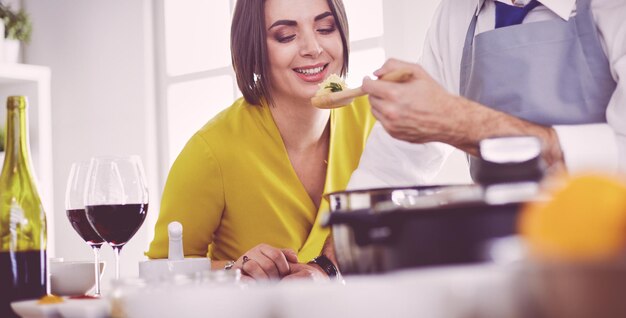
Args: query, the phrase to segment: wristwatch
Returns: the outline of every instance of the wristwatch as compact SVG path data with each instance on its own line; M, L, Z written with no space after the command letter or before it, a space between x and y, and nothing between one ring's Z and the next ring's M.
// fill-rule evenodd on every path
M324 255L320 255L311 261L309 264L314 263L312 264L316 264L321 267L324 272L330 277L328 278L335 278L338 276L339 272L337 268L328 257Z

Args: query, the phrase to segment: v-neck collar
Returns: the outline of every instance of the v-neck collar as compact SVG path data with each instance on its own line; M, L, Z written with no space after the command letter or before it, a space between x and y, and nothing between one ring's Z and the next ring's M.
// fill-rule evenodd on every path
M320 201L319 207L316 208L313 200L309 195L304 185L298 176L289 157L285 144L271 111L268 106L265 104L261 106L263 115L267 119L263 122L269 123L265 127L272 138L278 142L281 149L281 160L290 168L288 168L290 176L289 177L294 183L298 184L297 189L293 189L293 191L297 191L299 197L307 198L307 200L303 200L311 211L315 210L317 215L319 216L321 211L324 211L328 209L326 204L323 204L325 200L323 196ZM328 178L329 172L334 162L333 157L331 153L333 148L332 146L334 138L335 115L333 110L331 110L328 123L330 131L329 132L328 155L326 161L327 161L326 174L322 194L327 193L327 190L330 185L331 178Z

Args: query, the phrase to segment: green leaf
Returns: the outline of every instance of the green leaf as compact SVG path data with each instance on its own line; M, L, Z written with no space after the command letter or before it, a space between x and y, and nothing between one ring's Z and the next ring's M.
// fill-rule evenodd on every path
M25 43L29 43L31 38L32 30L32 24L29 15L23 10L19 10L17 13L11 10L12 9L8 6L0 3L0 18L4 24L5 28L5 32L4 37L8 39L12 39L20 41Z
M338 92L343 90L343 87L338 83L331 82L327 86L323 87L326 89L330 89L331 92Z

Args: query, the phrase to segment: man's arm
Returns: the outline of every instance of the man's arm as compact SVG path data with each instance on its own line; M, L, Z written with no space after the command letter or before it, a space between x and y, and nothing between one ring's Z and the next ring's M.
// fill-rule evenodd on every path
M543 158L552 167L561 169L564 165L562 151L554 128L534 124L490 108L447 91L440 85L419 65L391 59L388 61L374 74L378 76L399 68L412 69L414 79L403 83L389 83L364 79L362 89L369 94L373 113L392 137L414 143L444 142L473 155L478 155L478 144L482 139L499 136L511 136L526 135L535 136L542 140L544 147L542 154Z
M496 118L494 125L498 125L489 137L517 134L535 135L541 138L546 146L544 151L547 161L555 162L556 166L565 165L570 172L590 170L613 171L618 170L626 172L626 81L626 48L626 29L621 21L626 13L626 4L620 0L592 1L592 10L605 52L610 62L611 73L617 82L617 86L609 102L606 113L608 124L558 125L552 127L535 125L495 111L492 115L487 111L481 116L477 114L478 119L468 116L460 116L469 122L487 118ZM462 42L457 38L449 36L456 34L465 34L471 15L465 14L468 9L464 1L458 1L451 5L452 1L442 1L427 36L420 63L432 78L450 93L459 94L460 61L462 53ZM465 139L465 146L458 146L471 153L477 150L477 143ZM444 116L458 116L466 112L451 111ZM462 106L457 109L462 111Z

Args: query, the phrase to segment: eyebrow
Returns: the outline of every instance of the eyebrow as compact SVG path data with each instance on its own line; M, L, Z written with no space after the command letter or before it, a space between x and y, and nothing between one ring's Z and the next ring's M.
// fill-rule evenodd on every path
M268 28L268 30L280 25L291 26L296 26L297 22L293 20L279 20L275 22ZM321 14L317 15L314 19L316 22L325 18L329 16L333 16L331 12L328 11Z

